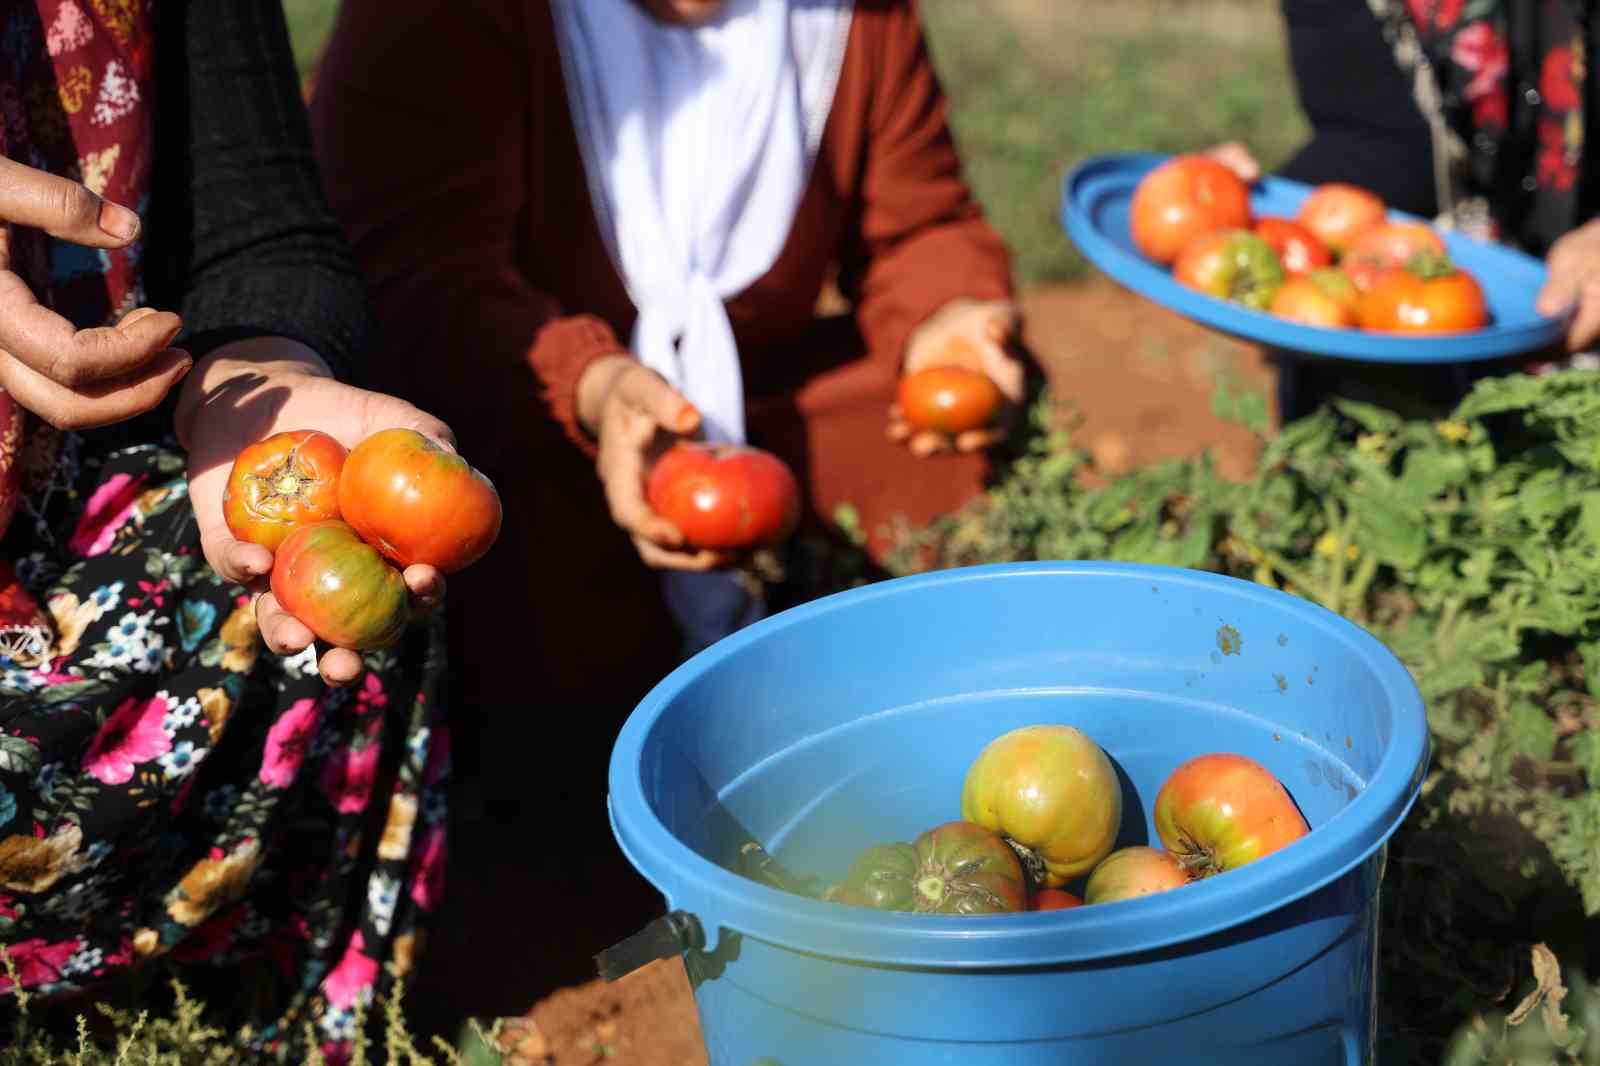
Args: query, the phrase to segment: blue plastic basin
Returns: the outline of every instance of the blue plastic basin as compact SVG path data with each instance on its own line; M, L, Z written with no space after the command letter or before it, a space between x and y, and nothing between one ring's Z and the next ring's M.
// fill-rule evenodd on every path
M612 828L626 856L673 907L697 916L711 943L688 959L712 1066L872 1064L1180 1064L1263 1062L1314 1066L1372 1061L1377 912L1384 844L1417 796L1429 753L1422 699L1403 664L1361 628L1302 599L1237 579L1165 567L1073 562L981 566L887 581L813 602L762 621L704 651L664 679L632 713L614 748L609 779ZM1056 912L977 917L877 913L780 892L724 868L746 829L793 870L837 880L860 850L960 817L960 787L971 759L1002 731L1037 722L1072 723L1095 737L1124 775L1124 844L1156 841L1150 807L1165 776L1192 755L1228 749L1260 760L1284 782L1314 828L1306 838L1249 866L1154 897Z

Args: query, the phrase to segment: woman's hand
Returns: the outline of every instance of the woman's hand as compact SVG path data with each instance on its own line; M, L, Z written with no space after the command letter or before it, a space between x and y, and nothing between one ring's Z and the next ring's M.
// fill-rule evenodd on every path
M1228 167L1242 180L1249 184L1259 180L1263 174L1259 162L1245 145L1239 142L1228 142L1206 150L1204 154Z
M12 269L12 227L34 227L60 239L95 248L121 249L139 237L139 217L127 208L103 200L82 185L0 156L0 385L24 407L60 429L79 430L126 420L156 407L193 364L187 352L168 347L182 326L178 315L141 307L126 314L116 325L79 330L65 318L40 304L23 277Z
M1568 353L1587 351L1600 340L1600 220L1594 220L1574 229L1555 242L1547 256L1548 278L1537 300L1537 309L1541 314L1553 316L1569 310L1573 313L1565 336Z
M914 330L908 342L902 372L907 375L936 366L959 366L982 373L991 379L1001 394L1002 404L993 426L964 432L953 438L931 431L913 431L896 404L890 407L889 439L906 443L914 455L925 457L950 450L969 452L987 448L1007 438L1024 398L1025 366L1011 353L1020 332L1020 313L1012 302L957 299L945 305Z
M398 398L349 386L333 379L324 363L308 347L283 338L257 338L222 346L208 355L185 383L176 414L177 435L189 454L189 489L207 563L226 580L244 585L255 594L257 621L264 643L278 654L296 654L316 640L308 627L282 609L268 587L274 553L261 546L234 538L224 520L222 498L234 458L247 445L282 431L317 428L351 448L382 428L410 428L453 450L454 438L446 424ZM444 598L444 577L432 566L412 565L403 572L417 611L435 608ZM364 665L357 651L333 647L320 656L319 670L329 685L347 685L359 677Z
M655 372L628 355L620 354L595 360L578 381L578 419L599 442L597 469L614 522L630 535L642 560L651 568L704 571L727 565L730 559L722 553L685 549L682 532L648 506L644 487L651 463L671 442L670 437L696 434L701 422L699 411Z

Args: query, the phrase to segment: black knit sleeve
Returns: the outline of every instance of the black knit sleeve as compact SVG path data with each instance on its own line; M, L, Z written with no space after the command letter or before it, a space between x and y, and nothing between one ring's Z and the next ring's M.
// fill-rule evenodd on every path
M198 358L225 341L275 334L301 341L319 353L340 377L348 379L371 330L364 285L322 191L280 0L169 0L156 6L156 85L154 179L147 231L146 277L152 304L180 309L186 330L178 342Z
M1369 187L1393 207L1430 218L1436 210L1430 130L1413 97L1409 80L1399 69L1378 19L1361 0L1282 0L1290 58L1300 104L1314 134L1277 172L1285 177L1310 183L1345 181Z

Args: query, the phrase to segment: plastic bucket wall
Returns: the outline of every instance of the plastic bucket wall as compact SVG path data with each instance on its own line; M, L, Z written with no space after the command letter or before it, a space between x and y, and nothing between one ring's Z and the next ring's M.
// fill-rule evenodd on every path
M1384 843L1416 798L1429 753L1423 703L1405 667L1359 627L1306 601L1247 582L1175 568L1089 563L1038 563L977 567L889 581L826 598L767 619L706 650L663 680L630 716L614 748L610 776L611 822L624 853L674 907L696 915L711 943L687 958L713 1066L939 1063L1291 1063L1311 1066L1372 1060L1377 906ZM837 880L861 850L959 817L961 781L978 750L1004 730L1045 720L1075 724L1100 742L1124 777L1124 844L1156 842L1150 807L1164 777L1191 755L1232 750L1260 760L1284 782L1314 828L1304 840L1247 867L1158 896L1061 912L963 918L869 912L782 893L725 869L748 832L794 870Z

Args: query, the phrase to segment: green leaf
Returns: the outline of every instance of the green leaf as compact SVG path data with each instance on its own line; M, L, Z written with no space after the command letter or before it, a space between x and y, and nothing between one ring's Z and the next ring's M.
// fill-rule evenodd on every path
M19 774L31 774L37 771L41 763L40 751L33 743L20 737L0 735L0 772Z
M1505 749L1510 755L1520 756L1539 762L1547 762L1553 758L1557 741L1556 725L1542 707L1527 701L1517 700L1511 705L1502 728L1502 737L1505 743Z
M1400 568L1413 569L1423 561L1427 545L1427 533L1417 510L1392 497L1377 493L1363 494L1357 507L1357 541L1363 550L1371 552L1384 562Z

